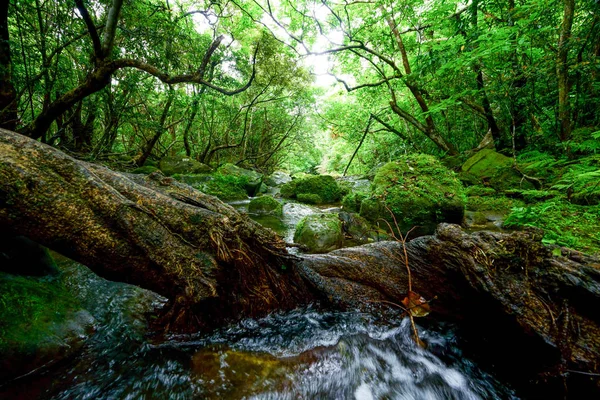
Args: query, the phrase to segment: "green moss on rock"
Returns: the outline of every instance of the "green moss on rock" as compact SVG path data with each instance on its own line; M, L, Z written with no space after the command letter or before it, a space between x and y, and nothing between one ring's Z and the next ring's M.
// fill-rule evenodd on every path
M374 179L372 199L362 201L360 215L374 222L381 218L391 221L391 216L387 208L393 213L399 225L401 230L405 231L415 226L420 226L420 233L432 233L438 223L443 222L460 223L464 215L465 199L463 187L454 173L446 168L434 157L427 155L410 155L400 161L388 163L379 169ZM377 200L383 202L378 204Z
M323 203L333 203L339 201L342 195L342 192L338 184L334 178L328 175L310 175L303 178L299 178L285 184L281 188L281 196L288 198L298 198L298 195L303 194L319 195Z
M522 175L512 167L514 160L490 149L482 149L476 153L465 162L461 168L462 172L465 176L474 176L478 178L479 182L485 181L492 187L497 190L502 191L515 188L526 189L534 189L533 185L528 181L523 179Z
M283 216L283 208L282 204L270 196L261 196L251 200L248 207L248 212L256 214L266 215Z
M257 194L262 183L263 175L255 171L250 170L238 167L238 166L229 163L225 164L218 168L217 173L221 175L234 177L244 180L244 188L248 195L249 196L254 196Z
M190 174L209 173L212 169L208 166L188 157L176 156L171 157L165 157L159 161L159 169L167 176L170 176L176 174Z
M137 168L132 171L132 173L137 174L149 174L158 170L159 169L155 166L145 165L144 166Z
M496 190L492 188L479 185L474 186L466 187L465 192L467 196L491 196L496 194Z
M294 238L295 242L303 245L312 253L324 253L341 247L343 243L343 238L342 223L336 214L313 214L305 217L300 221L296 227Z
M320 204L324 203L320 196L318 194L306 193L300 193L296 196L298 201L303 203L310 204Z
M362 201L368 198L368 194L361 192L354 192L345 196L342 200L342 205L345 211L352 212L359 212L360 210Z
M24 277L0 272L0 379L6 379L24 374L48 362L62 358L76 350L83 344L83 340L93 332L95 319L86 311L82 310L78 301L64 286L59 277Z

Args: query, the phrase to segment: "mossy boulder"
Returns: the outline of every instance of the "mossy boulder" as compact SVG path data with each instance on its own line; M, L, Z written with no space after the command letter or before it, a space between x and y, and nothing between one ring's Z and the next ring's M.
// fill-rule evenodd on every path
M172 176L175 179L207 194L215 196L224 201L234 201L247 199L248 195L246 191L247 178L243 177L238 177L230 175L223 175L218 172L213 174L176 174Z
M402 232L415 226L419 226L419 234L432 233L439 222L460 223L463 218L466 199L462 185L454 173L442 165L435 157L427 155L409 155L400 161L388 163L379 169L373 181L373 189L371 198L363 200L361 204L361 215L371 221L376 222L381 219L392 221L392 212Z
M350 212L359 212L360 210L362 201L369 197L368 193L360 192L353 192L343 197L342 201L342 205L345 211Z
M288 198L295 198L299 200L301 198L314 200L316 197L298 196L307 194L320 196L319 197L322 203L334 203L340 200L342 195L342 191L337 182L332 176L326 175L310 175L303 178L295 179L288 183L284 184L281 188L281 196Z
M324 253L341 247L343 243L343 238L342 223L336 214L328 214L322 213L305 216L297 225L294 236L294 241L305 246L310 253Z
M480 182L485 182L490 186L497 190L502 191L515 188L528 189L535 189L529 181L525 180L519 172L513 168L513 159L490 149L482 149L469 158L463 165L461 169L464 176L474 176L478 178Z
M265 215L282 216L283 214L283 207L281 203L270 196L261 196L251 200L248 206L248 211L249 213Z
M303 203L310 204L320 204L324 203L320 196L318 194L308 193L300 193L296 196L298 201Z
M226 175L238 178L243 178L245 182L244 187L249 197L255 196L258 192L263 180L263 174L247 169L241 168L235 165L228 163L218 168L217 172L222 175Z
M160 169L155 166L148 165L144 165L144 166L137 168L132 171L132 173L137 174L150 174Z
M73 354L81 348L85 341L94 331L95 320L88 311L83 310L73 295L66 289L59 276L29 277L21 276L0 272L0 382L22 375L50 362L59 361Z
M163 157L159 163L159 168L165 175L170 176L176 174L193 174L208 173L213 170L208 166L188 157L177 156Z
M268 177L264 180L264 183L268 186L275 187L280 186L287 183L291 181L292 179L290 175L284 172L280 171L275 171Z

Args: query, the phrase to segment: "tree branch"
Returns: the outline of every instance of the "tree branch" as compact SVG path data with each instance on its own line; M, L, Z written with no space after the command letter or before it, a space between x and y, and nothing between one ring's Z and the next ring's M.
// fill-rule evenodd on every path
M85 23L89 33L91 39L93 44L94 52L96 59L102 59L102 47L99 36L96 29L95 25L90 16L87 9L84 4L82 0L75 0L76 5L79 12L82 18Z

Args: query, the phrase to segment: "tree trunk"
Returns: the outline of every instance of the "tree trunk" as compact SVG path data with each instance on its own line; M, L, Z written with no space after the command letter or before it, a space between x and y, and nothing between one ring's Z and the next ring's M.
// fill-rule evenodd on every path
M575 0L564 0L563 18L559 37L557 58L556 63L556 70L558 85L558 112L559 134L559 140L564 141L569 140L571 135L571 112L569 98L569 75L568 58L573 20L574 16Z
M305 255L300 258L287 253L284 242L271 230L264 228L225 204L157 172L147 176L116 173L102 166L78 161L53 148L12 132L0 129L0 227L11 234L23 235L87 265L101 276L142 286L170 298L169 305L158 322L164 330L192 331L221 324L230 319L261 315L276 310L290 308L317 300L337 307L371 309L377 304L400 303L409 288L402 243L386 242L340 250L324 255ZM459 322L474 352L496 367L496 372L519 387L545 398L562 398L566 387L570 396L600 394L597 376L600 354L600 259L563 249L559 258L542 245L540 232L531 231L508 234L487 232L466 234L456 225L440 224L435 236L420 237L406 244L414 291L431 301L433 319Z
M15 130L17 123L17 114L16 91L12 82L12 68L9 39L8 22L8 15L9 1L5 1L0 4L0 128Z

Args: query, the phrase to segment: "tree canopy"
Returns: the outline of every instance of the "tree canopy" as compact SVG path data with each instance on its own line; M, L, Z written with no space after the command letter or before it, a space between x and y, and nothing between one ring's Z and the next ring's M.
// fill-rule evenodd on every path
M598 2L569 0L526 0L501 3L484 0L417 2L411 1L298 1L243 0L223 1L58 1L12 0L1 5L0 90L1 125L93 160L124 152L139 165L166 155L182 154L207 164L231 162L267 169L282 165L305 169L318 164L342 172L349 160L367 167L406 151L453 155L473 148L490 134L498 150L519 151L531 143L567 153L575 142L594 140L600 103ZM314 69L327 70L331 86L315 85ZM355 152L359 145L373 151Z

